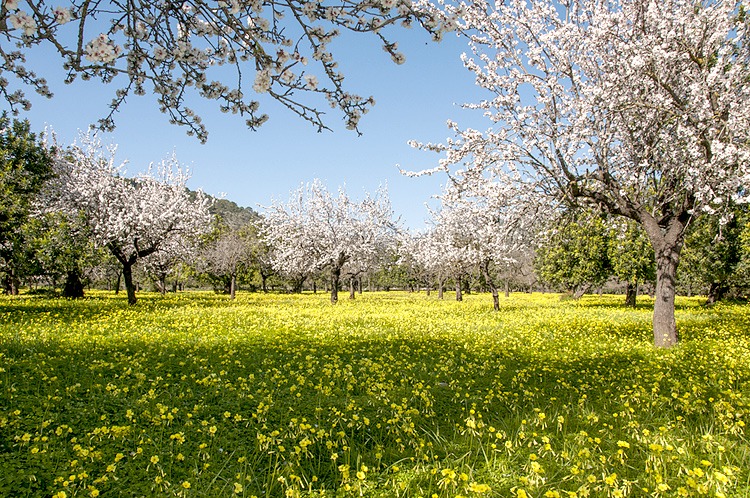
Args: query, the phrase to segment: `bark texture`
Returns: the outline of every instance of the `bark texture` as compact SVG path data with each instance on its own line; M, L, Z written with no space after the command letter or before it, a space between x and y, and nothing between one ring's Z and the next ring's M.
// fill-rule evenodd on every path
M676 345L679 339L675 316L675 289L676 273L683 242L684 231L690 218L687 210L680 215L661 222L647 214L642 215L641 220L654 250L656 266L656 284L654 298L653 326L654 346L666 348Z
M336 266L331 269L331 283L330 302L335 305L338 301L338 291L341 271L340 267Z
M636 300L638 287L637 283L627 282L626 287L626 292L625 307L631 307L636 308Z

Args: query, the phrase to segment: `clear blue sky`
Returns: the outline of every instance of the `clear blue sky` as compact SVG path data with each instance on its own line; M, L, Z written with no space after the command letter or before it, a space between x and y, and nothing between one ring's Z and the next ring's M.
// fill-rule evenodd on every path
M219 113L213 103L198 98L187 105L198 110L210 132L206 145L186 135L184 127L168 125L167 116L159 113L153 96L131 97L116 118L117 130L103 137L105 142L118 144L118 158L129 160L128 173L134 174L175 151L179 160L192 170L191 188L200 188L212 195L224 193L227 199L260 211L274 199L283 200L302 183L320 177L331 191L343 184L351 197L361 198L364 192L372 192L387 182L394 210L406 227L416 229L423 227L428 214L424 206L446 180L444 176L410 179L400 174L397 165L413 170L435 167L439 156L410 148L406 141L441 142L451 135L445 124L449 118L462 125L483 129L490 123L476 113L461 109L460 104L477 101L486 96L474 85L474 77L462 65L459 55L468 49L465 40L449 35L440 43L431 42L426 34L416 28L393 33L408 61L398 67L372 36L352 35L331 45L346 79L347 89L360 95L375 97L376 106L359 122L363 137L345 129L339 115L330 110L326 122L335 131L319 133L309 124L271 101L262 106L271 119L257 132L248 131L242 117ZM27 117L36 131L50 124L64 144L72 142L79 131L103 116L117 86L92 81L63 85L59 59L48 59L41 53L30 52L33 66L47 76L55 96L52 101L33 95L33 109L20 117ZM251 70L244 77L252 78Z

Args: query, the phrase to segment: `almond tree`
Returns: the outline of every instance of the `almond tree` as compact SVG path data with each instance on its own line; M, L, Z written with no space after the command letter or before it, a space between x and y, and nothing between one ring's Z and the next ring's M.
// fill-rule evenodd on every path
M177 238L192 239L210 228L209 198L200 192L193 195L184 187L189 176L181 167L174 155L135 178L124 177L124 164L115 165L115 147L103 148L99 140L90 135L83 135L79 141L57 157L55 187L53 193L51 207L83 218L91 238L97 246L106 247L121 264L129 303L136 304L135 289L132 272L137 261L173 244Z
M242 269L250 266L253 259L253 250L257 242L256 233L248 226L243 227L229 227L217 234L216 238L205 245L202 255L201 270L210 274L218 276L225 282L228 277L230 299L236 299L237 278Z
M440 10L448 19L460 17L460 27L469 37L473 55L464 55L465 66L475 74L477 84L489 91L489 99L470 106L483 110L495 126L485 132L462 130L451 124L458 137L443 145L421 146L448 154L437 170L501 167L513 169L519 182L538 195L549 195L549 203L592 204L608 212L635 220L644 228L654 250L656 281L653 327L655 346L670 347L679 341L674 313L675 277L686 228L692 220L706 212L723 213L732 202L741 202L750 178L750 97L746 9L742 1L632 0L597 1L593 0L513 0L493 4L482 0L457 4L444 2Z
M156 285L159 292L164 296L167 291L167 277L179 274L181 266L187 264L192 258L190 257L198 252L198 240L194 237L181 237L170 237L161 244L156 251L143 258L142 262L145 273L149 276L154 279Z
M476 269L477 257L476 248L473 243L469 218L465 219L462 214L455 210L444 207L432 213L432 228L421 237L417 239L417 261L426 268L428 272L436 277L438 282L438 297L443 298L443 286L446 280L452 279L456 287L456 301L463 301L462 285L465 277L470 274Z
M493 296L493 308L499 310L499 298L496 274L504 269L506 273L521 251L529 250L531 228L530 224L534 223L537 208L534 204L527 202L522 193L513 191L500 183L491 183L470 178L465 174L462 179L454 178L453 186L446 188L441 196L442 208L435 216L436 231L443 234L449 242L448 258L455 267L465 267L474 266L479 269ZM457 297L461 289L457 285ZM460 184L461 188L455 188Z
M329 272L331 281L331 302L335 304L338 300L338 292L341 275L347 273L347 266L360 271L362 266L375 259L377 254L390 240L395 228L392 211L386 190L381 188L374 197L368 196L359 203L351 199L341 187L336 196L329 192L318 179L294 192L286 204L275 202L267 210L263 223L263 237L272 249L271 255L274 268L281 273L310 274L325 270Z
M453 25L424 10L425 0L334 1L330 0L245 0L115 1L64 0L60 2L45 0L1 0L0 17L0 93L15 112L31 106L22 88L27 86L45 97L53 96L46 80L26 66L26 55L38 45L46 48L46 64L60 64L67 73L65 82L94 79L116 86L110 112L98 124L104 130L113 129L115 112L132 95L156 94L159 109L169 117L170 122L185 126L203 142L207 139L207 131L201 119L186 103L198 96L216 102L221 111L245 116L248 128L255 129L268 119L251 94L265 94L320 129L326 128L319 106L332 107L341 111L349 128L355 129L361 116L374 102L372 97L362 97L347 90L330 45L343 31L372 34L396 63L405 62L395 43L386 38L382 28L396 24L409 26L416 22L438 39Z
M423 283L426 287L426 292L429 297L432 286L436 277L426 262L428 258L427 251L425 247L428 241L426 233L412 233L408 231L403 231L397 234L395 261L397 267L402 268L408 282L410 286L414 281L419 289Z
M443 299L445 283L452 271L450 264L451 258L446 258L445 255L449 247L443 237L433 226L428 230L404 239L399 251L401 255L400 261L410 266L418 273L423 274L429 290L429 286L433 281L437 287L439 299Z

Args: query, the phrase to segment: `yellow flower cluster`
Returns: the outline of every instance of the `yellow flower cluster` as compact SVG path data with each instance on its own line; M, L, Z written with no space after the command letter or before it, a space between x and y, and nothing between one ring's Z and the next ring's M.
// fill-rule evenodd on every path
M380 496L564 498L650 496L742 496L747 493L749 445L745 433L750 407L750 311L741 305L722 305L707 309L691 298L678 302L682 344L669 351L652 348L649 309L624 309L616 296L587 297L578 302L561 301L557 295L511 295L498 314L488 309L486 296L468 295L462 303L437 300L434 295L394 293L371 293L332 308L325 296L240 294L234 302L209 293L143 296L136 308L106 293L79 302L36 298L0 298L0 442L4 455L0 475L0 495L70 497L128 494L142 496Z

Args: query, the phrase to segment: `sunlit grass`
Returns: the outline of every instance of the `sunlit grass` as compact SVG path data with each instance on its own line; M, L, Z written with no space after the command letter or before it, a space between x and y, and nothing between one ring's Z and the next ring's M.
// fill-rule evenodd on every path
M750 312L741 304L703 308L695 298L677 301L682 343L672 350L653 349L648 301L635 310L622 308L620 296L587 297L579 302L561 301L557 295L513 294L496 314L487 295L470 295L461 303L413 293L369 293L331 307L325 294L283 295L240 294L235 302L214 294L142 295L136 308L104 292L82 301L0 298L0 496L361 496L404 497L507 496L528 497L643 496L750 496L750 448L745 433L750 401Z

